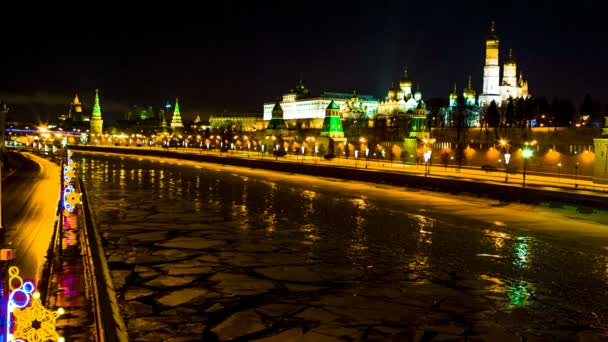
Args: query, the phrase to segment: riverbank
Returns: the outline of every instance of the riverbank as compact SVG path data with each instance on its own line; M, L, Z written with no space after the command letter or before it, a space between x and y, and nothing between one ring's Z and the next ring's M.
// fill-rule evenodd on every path
M284 159L264 159L241 157L230 154L209 154L185 152L177 150L168 150L74 145L68 148L75 150L161 157L204 162L300 174L390 185L409 188L444 192L490 198L508 202L516 202L545 205L552 207L573 207L582 212L590 212L594 209L608 209L608 192L572 189L556 186L557 182L552 184L549 176L545 183L538 179L531 179L524 188L521 183L505 183L498 181L498 177L487 177L468 174L459 176L441 174L436 170L427 175L399 170L371 168L356 168L323 162L307 163Z

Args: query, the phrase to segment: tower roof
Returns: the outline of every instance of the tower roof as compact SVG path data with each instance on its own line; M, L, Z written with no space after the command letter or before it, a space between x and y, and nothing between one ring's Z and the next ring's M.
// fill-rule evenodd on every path
M340 109L338 105L336 104L334 100L331 100L330 104L328 105L327 109L335 109L339 110Z
M101 119L101 113L99 97L98 93L98 89L96 89L95 100L92 115L92 119Z
M78 100L80 99L78 97L76 93L73 103L75 105L79 105L82 103Z
M179 105L178 99L176 96L176 103L174 109L173 117L172 118L171 127L183 127Z
M490 31L488 32L488 36L486 40L498 40L498 38L495 31L495 22L493 19L491 22Z
M278 110L282 111L282 107L281 107L279 102L277 101L274 106L272 110L273 112Z
M178 99L176 96L176 102L174 110L174 115L177 114L181 114L180 111Z

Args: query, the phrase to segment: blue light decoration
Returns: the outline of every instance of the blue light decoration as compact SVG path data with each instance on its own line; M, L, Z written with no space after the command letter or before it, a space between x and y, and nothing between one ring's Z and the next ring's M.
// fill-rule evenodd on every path
M77 204L81 203L81 194L70 184L72 180L75 176L75 171L76 163L71 159L72 153L69 149L67 152L67 165L63 168L64 175L63 179L64 181L63 206L64 210L63 211L64 216L67 216L72 213L75 208Z
M532 127L536 127L537 125L537 120L535 119L531 119L530 121L530 125L531 129Z
M56 311L51 311L43 307L40 300L40 294L35 291L35 287L32 281L24 281L19 275L19 270L16 266L9 267L9 289L10 291L6 307L6 325L5 336L7 342L29 342L55 340L59 342L63 342L66 340L57 334L56 329L56 319L65 312L61 307Z

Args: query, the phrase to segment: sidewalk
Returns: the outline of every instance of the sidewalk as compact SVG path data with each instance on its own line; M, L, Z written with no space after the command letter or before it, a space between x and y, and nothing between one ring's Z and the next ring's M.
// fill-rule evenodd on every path
M86 276L86 267L82 250L82 236L81 231L84 227L82 205L78 205L75 211L68 216L62 216L62 223L59 228L61 232L59 246L56 251L51 272L49 291L46 304L52 311L62 307L66 313L58 318L56 324L58 333L68 341L96 341L95 326L95 318L92 297L92 288ZM71 183L77 188L76 177Z

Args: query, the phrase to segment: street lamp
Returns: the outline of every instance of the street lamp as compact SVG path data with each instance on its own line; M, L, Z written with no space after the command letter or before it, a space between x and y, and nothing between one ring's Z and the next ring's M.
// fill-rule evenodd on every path
M524 158L523 180L522 186L526 187L525 186L526 170L527 161L533 154L533 150L529 148L527 146L523 149L522 153L522 157Z
M501 139L498 143L502 146L501 147L505 148L504 158L505 162L505 182L508 182L508 166L510 159L511 155L509 153L509 146L508 141Z
M561 173L561 169L562 165L561 162L558 162L557 167L558 165L558 183L562 181L560 179Z
M424 156L425 166L425 176L426 178L427 174L430 174L430 167L429 163L431 158L432 152L431 150L427 150L429 151L425 151L423 155Z

